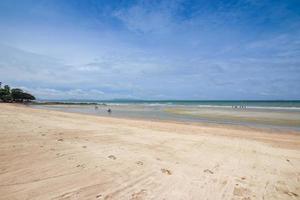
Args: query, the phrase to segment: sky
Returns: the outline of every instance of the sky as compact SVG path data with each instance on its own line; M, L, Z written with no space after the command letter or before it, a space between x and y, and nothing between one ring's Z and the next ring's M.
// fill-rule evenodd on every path
M174 99L209 100L277 100L300 99L300 0L294 0L186 0L145 1L87 0L0 0L0 81L13 87L18 87L33 94L40 99L93 99L97 100L114 99L146 99L151 100Z

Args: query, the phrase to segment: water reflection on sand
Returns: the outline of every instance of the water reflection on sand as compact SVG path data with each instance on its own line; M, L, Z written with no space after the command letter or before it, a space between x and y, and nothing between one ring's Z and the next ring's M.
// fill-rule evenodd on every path
M31 105L32 107L78 113L90 114L94 115L116 117L140 119L157 120L166 120L182 122L201 123L206 123L229 124L256 127L276 128L300 130L300 109L290 109L268 108L247 108L221 107L195 106L173 105L131 104L101 104L96 106L94 105ZM111 108L111 113L107 111Z

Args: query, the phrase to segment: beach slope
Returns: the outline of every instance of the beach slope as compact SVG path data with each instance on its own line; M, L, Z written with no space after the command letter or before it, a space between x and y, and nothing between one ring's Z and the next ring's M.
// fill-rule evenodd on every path
M28 107L9 104L0 104L0 199L100 199L204 199L219 200L234 199L239 200L262 199L300 199L300 133L280 133L262 130L216 126L200 126L167 122L151 122L140 120L132 120L100 117L54 111L33 109Z

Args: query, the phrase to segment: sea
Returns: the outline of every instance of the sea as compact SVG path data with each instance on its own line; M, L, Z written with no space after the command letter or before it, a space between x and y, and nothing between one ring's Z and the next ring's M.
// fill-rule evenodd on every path
M213 124L249 127L252 128L261 128L274 129L284 131L289 130L300 131L300 100L286 101L249 101L245 100L233 101L211 101L189 100L108 100L58 100L52 101L46 100L42 100L37 104L30 105L31 107L77 113L110 117L148 120L153 121L173 121L181 123L200 124Z

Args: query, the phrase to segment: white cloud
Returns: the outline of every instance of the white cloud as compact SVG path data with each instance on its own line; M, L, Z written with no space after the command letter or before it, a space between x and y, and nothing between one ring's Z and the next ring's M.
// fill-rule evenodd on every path
M0 25L1 41L19 48L0 45L0 78L2 82L15 86L22 86L32 90L39 98L75 98L76 94L80 98L192 98L200 97L207 98L243 98L247 93L258 97L269 94L270 99L279 97L275 93L279 91L286 98L299 98L299 84L300 79L299 32L296 17L288 14L289 10L285 10L280 3L270 6L273 2L266 2L238 1L238 3L217 1L190 5L184 1L140 1L124 7L109 8L104 12L99 3L99 10L91 13L87 10L83 13L69 12L70 16L57 10L53 12L32 12L36 20L40 14L43 19L48 19L53 22L44 21L39 25L39 20L29 23L32 19L26 19L29 24L25 25L12 26L8 23ZM56 22L61 26L51 24L59 18L63 20ZM262 13L253 11L267 11ZM291 19L291 22L282 19Z

